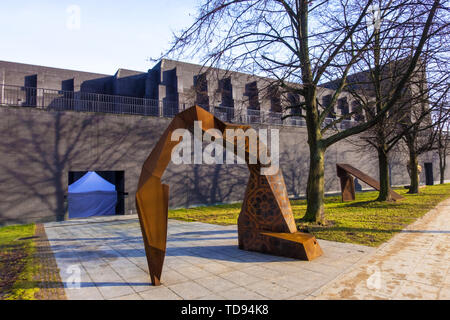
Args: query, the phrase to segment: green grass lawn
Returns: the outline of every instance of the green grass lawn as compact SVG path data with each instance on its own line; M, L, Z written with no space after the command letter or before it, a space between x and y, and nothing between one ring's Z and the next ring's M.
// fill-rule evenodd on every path
M35 233L35 225L21 225L19 226L9 226L0 228L0 300L27 300L34 299L34 293L38 290L36 285L33 281L33 276L39 267L34 260L35 244L32 238Z
M306 230L314 234L316 238L342 242L347 242L371 246L377 246L391 238L395 234L437 205L441 201L450 197L450 184L427 186L420 189L420 195L408 195L406 189L395 190L406 198L397 202L388 202L382 203L374 201L378 195L378 192L367 192L357 193L355 201L342 203L340 196L325 197L325 215L331 226L322 227L305 223L301 220L306 210L306 200L297 200L291 201L293 211L299 230ZM169 218L187 221L197 221L223 225L236 224L240 211L241 203L235 204L172 210L169 211Z

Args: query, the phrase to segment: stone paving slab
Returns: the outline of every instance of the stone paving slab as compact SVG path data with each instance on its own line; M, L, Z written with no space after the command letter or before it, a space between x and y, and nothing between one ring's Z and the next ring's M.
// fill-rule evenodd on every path
M308 299L322 287L350 269L366 256L374 251L374 248L358 245L319 240L325 255L310 262L238 250L237 226L221 226L195 222L169 221L167 251L162 278L162 287L150 286L146 258L137 215L127 216L102 217L45 224L45 229L57 262L68 299L141 299L172 300L183 299L238 300L261 299ZM78 275L81 281L80 287L72 288Z
M389 299L393 300L402 299L417 299L446 300L450 299L450 204L450 199L446 199L420 219L416 221L379 248L356 264L350 272L343 274L334 281L328 284L314 294L315 299Z

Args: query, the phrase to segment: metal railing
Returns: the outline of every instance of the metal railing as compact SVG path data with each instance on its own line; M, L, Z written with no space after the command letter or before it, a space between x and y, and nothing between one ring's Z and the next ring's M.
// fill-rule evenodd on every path
M177 102L121 96L81 92L66 91L40 88L24 87L0 84L0 104L5 105L28 107L32 107L49 110L58 111L67 111L90 112L141 115L164 117L174 117L180 110Z
M177 102L131 97L83 92L76 92L50 89L26 87L0 84L0 105L30 107L48 110L59 111L72 111L139 115L161 117L173 117L186 108L182 105ZM302 127L306 127L306 123L304 119L298 116L294 116L283 119L284 114L279 112L232 107L220 106L206 106L205 109L212 113L221 120L227 122L243 124L269 124ZM358 123L352 120L344 120L337 127L345 129L350 127ZM335 119L326 118L324 124L326 125Z
M298 116L294 116L284 119L283 118L284 114L279 112L241 108L233 108L221 106L212 106L214 107L209 107L209 111L215 115L219 119L226 122L246 124L265 124L280 125L289 126L306 127L306 123L304 119Z

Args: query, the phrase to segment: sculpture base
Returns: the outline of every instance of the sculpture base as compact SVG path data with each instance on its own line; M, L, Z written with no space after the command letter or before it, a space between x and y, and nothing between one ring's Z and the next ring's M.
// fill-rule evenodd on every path
M253 251L296 259L310 261L322 255L323 252L315 237L311 234L299 232L291 233L282 233L248 230L239 230L239 248L243 250Z

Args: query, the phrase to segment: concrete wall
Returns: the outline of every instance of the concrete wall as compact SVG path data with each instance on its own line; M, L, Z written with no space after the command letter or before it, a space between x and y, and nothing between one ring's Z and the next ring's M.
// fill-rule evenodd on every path
M41 66L17 63L12 62L0 61L0 83L8 85L25 86L25 78L30 76L37 75L37 87L58 90L63 90L62 83L64 81L74 79L74 91L79 91L84 82L92 80L96 80L97 86L100 89L99 83L101 83L101 87L111 79L110 75L99 74L54 68Z
M137 71L123 69L119 69L115 75L109 75L85 72L18 63L2 61L0 61L0 84L19 86L29 86L26 80L32 77L37 77L36 87L41 88L57 90L74 91L79 91L92 93L118 95L136 97L142 98L145 97L145 85L148 74ZM69 89L65 84L73 82L73 88Z
M64 196L67 192L69 171L125 171L125 191L130 194L126 201L127 213L135 212L134 197L142 164L171 120L163 118L68 112L51 112L34 109L17 107L0 107L0 196L0 224L7 224L58 220L64 217L65 209ZM224 203L243 200L248 173L245 165L191 165L177 166L171 163L162 179L170 185L170 207L187 207L202 204ZM305 128L271 126L280 130L280 140L281 164L289 194L293 196L299 196L305 193L308 169L308 152ZM375 154L365 151L359 151L351 141L343 141L331 147L326 154L326 188L328 192L339 191L339 182L336 176L335 163L346 162L377 178L377 162ZM393 176L393 184L407 184L408 180L405 168L406 156L400 156L395 159L392 170ZM438 180L437 156L433 159L429 154L427 159L422 158L420 163L433 160L435 180ZM422 173L421 181L425 181Z

